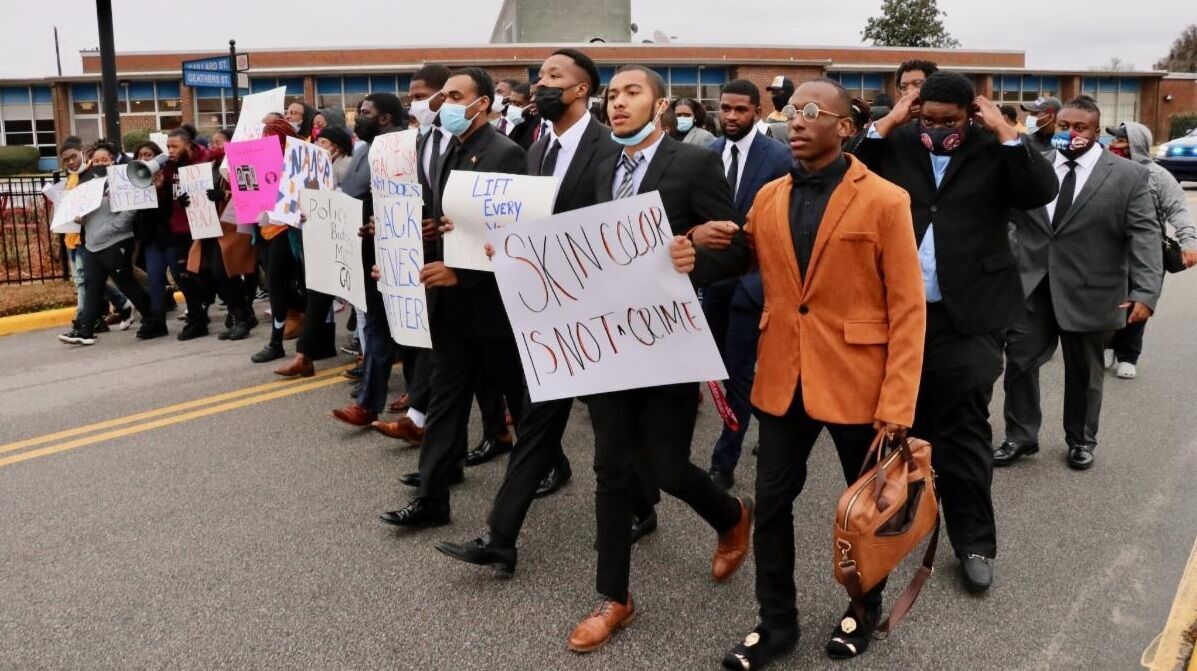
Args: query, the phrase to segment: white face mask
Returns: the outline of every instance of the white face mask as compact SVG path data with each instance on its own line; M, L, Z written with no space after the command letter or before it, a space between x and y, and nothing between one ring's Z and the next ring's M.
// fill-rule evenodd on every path
M490 111L496 113L501 112L506 104L506 98L501 96L496 96L491 105Z
M410 114L416 118L421 128L427 128L431 126L437 117L437 112L430 110L430 101L427 99L418 101L412 101L409 108Z
M505 116L508 122L514 124L520 123L524 120L523 113L526 108L508 104Z

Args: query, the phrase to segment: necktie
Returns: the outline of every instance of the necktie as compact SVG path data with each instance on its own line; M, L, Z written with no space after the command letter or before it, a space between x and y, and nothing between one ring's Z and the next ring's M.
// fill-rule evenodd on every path
M726 174L726 178L730 187L733 200L736 194L738 183L739 161L739 150L737 145L733 144L731 147L731 162Z
M559 152L561 148L560 140L554 139L551 146L546 153L542 161L539 175L544 176L553 176Z
M1076 181L1075 169L1077 166L1077 161L1069 160L1065 164L1068 168L1068 172L1062 179L1056 205L1051 222L1053 230L1057 228L1070 208L1074 200Z
M505 135L507 134L507 123L508 123L506 118L501 118L498 125L498 130Z
M808 173L799 166L796 165L790 169L790 174L794 185L799 187L806 186L816 189L821 189L824 184L824 178L822 174L818 173Z
M430 152L430 159L426 176L430 184L435 184L440 155L441 135L439 128L433 128L431 137L428 139L432 144Z
M643 154L637 153L634 158L630 157L625 153L621 154L620 164L624 171L623 177L615 194L615 199L621 199L632 195L634 191L634 174L639 165L643 162Z

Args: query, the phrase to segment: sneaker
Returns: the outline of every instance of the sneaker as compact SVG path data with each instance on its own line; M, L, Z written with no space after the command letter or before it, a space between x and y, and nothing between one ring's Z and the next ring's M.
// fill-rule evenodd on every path
M110 328L105 319L106 318L98 318L93 327L93 333L97 334L110 332Z
M340 350L344 354L352 356L359 356L362 354L360 341L356 336L346 345L341 347Z
M1108 370L1114 367L1116 362L1115 359L1115 354L1113 349L1105 349L1103 352L1103 362L1104 368Z
M119 322L115 325L119 331L126 331L133 325L133 306L130 300L121 308L117 314L119 315Z
M259 351L251 356L251 361L255 363L263 363L285 357L285 352L283 346L279 343L269 342Z
M252 317L247 321L236 321L230 329L220 335L220 339L231 340L239 340L247 338L253 328L258 325L258 321L256 317Z
M1115 373L1116 377L1129 380L1137 378L1137 373L1136 364L1124 361L1122 362L1118 362Z
M57 337L59 341L68 344L81 344L82 334L77 328L73 328L69 331L58 335Z

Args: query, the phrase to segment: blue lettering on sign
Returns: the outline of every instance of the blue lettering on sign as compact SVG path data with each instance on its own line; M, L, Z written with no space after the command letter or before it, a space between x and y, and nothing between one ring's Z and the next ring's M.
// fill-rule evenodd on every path
M512 217L514 221L519 221L520 213L522 210L522 201L497 201L487 197L483 201L483 216L488 218L495 217Z

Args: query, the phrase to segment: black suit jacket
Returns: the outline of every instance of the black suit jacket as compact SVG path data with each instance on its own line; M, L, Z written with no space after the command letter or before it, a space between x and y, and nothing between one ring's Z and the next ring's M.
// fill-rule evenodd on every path
M543 122L542 116L536 115L525 119L512 130L508 138L524 149L529 150L536 140L533 136L536 128Z
M511 338L512 333L495 278L492 272L461 269L454 269L458 279L457 286L429 288L430 325L434 338L438 329L448 329L482 338ZM464 142L451 141L438 184L426 201L431 199L433 211L443 213L440 198L450 173L454 171L490 172L526 175L526 154L524 150L489 124L485 124ZM440 245L436 245L436 252L426 257L426 261L443 260Z
M599 202L596 195L597 172L599 164L619 153L621 147L610 138L610 129L591 117L558 188L553 208L554 214L573 210L593 205ZM527 171L529 175L540 175L540 169L550 138L545 134L528 151Z
M645 173L639 189L640 194L658 190L674 235L683 235L696 226L711 221L733 221L743 226L744 218L734 207L730 189L723 172L721 156L707 148L676 141L666 135L662 139ZM613 201L613 186L619 152L606 158L597 166L595 187L597 202Z
M1058 186L1051 164L1025 142L1016 146L1003 146L994 135L975 123L969 128L966 140L952 156L940 186L936 188L929 151L921 144L918 123L909 123L895 129L885 139L865 138L855 152L871 170L906 190L910 194L913 222L918 243L933 223L938 282L949 321L956 331L966 334L978 334L1003 329L1015 322L1024 311L1023 294L1015 259L1008 240L1009 209L1028 210L1044 205L1054 200Z

